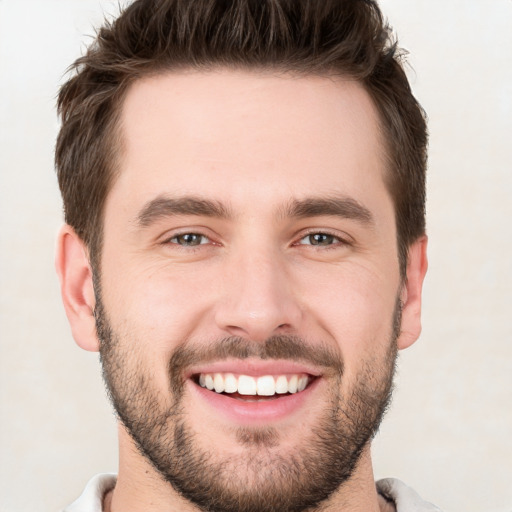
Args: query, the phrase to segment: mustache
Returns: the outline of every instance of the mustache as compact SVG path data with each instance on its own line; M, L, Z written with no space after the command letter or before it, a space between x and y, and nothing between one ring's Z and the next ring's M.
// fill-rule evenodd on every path
M224 338L200 347L186 344L181 345L173 353L169 361L168 368L172 390L179 395L182 391L185 379L184 375L191 366L209 363L230 358L239 359L258 358L264 360L287 360L311 364L339 375L343 374L344 365L340 353L323 343L313 345L307 342L302 337L287 335L271 336L263 342L234 336Z

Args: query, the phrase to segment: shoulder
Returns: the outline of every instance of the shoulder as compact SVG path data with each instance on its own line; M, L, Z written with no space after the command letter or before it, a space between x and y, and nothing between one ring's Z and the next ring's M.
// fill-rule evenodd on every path
M376 484L379 494L390 500L395 504L397 512L441 512L441 510L432 504L425 501L412 489L398 479L390 478L378 480Z
M84 490L78 499L64 509L62 512L102 512L102 504L104 495L115 486L117 475L109 473L95 475L87 484Z

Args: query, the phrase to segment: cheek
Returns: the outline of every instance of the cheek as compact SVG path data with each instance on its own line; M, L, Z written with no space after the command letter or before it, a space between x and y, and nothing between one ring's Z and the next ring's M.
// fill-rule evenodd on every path
M301 276L302 295L307 314L321 330L320 336L325 335L338 346L348 366L353 361L373 357L387 350L392 330L393 318L398 290L398 274L377 272L369 266L352 264L347 263L309 275L304 271Z
M162 400L169 400L170 394L164 391L169 389L170 381L168 373L168 365L174 350L192 335L197 324L196 319L201 316L200 294L200 280L190 279L190 275L186 276L182 273L172 273L154 267L151 269L133 266L139 270L131 273L129 279L116 279L112 271L109 275L110 279L102 281L102 291L104 307L111 327L117 339L118 358L122 357L125 377L133 372L138 375L143 374L150 377L150 385L154 392L160 389ZM122 275L119 265L117 276Z
M201 320L207 313L207 302L213 288L212 273L180 267L158 262L150 265L138 264L130 264L130 272L125 272L128 277L116 279L114 271L119 275L123 273L120 265L108 275L115 276L103 284L104 302L114 325L120 326L124 330L130 330L137 334L143 343L150 342L155 349L170 350L177 344L188 337Z

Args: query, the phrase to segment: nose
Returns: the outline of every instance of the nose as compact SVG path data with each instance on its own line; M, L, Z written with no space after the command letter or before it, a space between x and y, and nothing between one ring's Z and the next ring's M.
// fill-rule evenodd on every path
M281 334L297 334L302 315L300 306L294 294L293 283L285 264L277 254L253 253L240 255L231 258L222 278L222 296L216 306L215 319L218 327L230 335L242 337L256 341L264 341L271 336Z

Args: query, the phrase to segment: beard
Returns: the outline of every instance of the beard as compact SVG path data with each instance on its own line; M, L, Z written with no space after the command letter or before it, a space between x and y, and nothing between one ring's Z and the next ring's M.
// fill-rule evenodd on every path
M141 346L130 334L122 335L112 329L98 292L95 316L104 379L109 397L120 420L142 454L162 477L177 492L201 511L216 512L300 512L316 508L352 477L363 451L377 431L390 400L397 355L397 339L400 331L401 305L397 300L386 352L379 360L373 358L363 362L356 381L343 392L344 365L340 354L321 344L309 344L301 338L290 336L274 336L262 343L235 337L229 337L198 348L183 342L168 358L168 388L163 391L156 389L151 370L136 347ZM186 415L185 372L193 365L228 358L244 359L250 357L308 362L324 368L331 381L322 412L314 421L310 431L291 449L282 449L282 436L277 427L234 427L233 446L238 445L237 455L222 457L213 446L205 448Z

